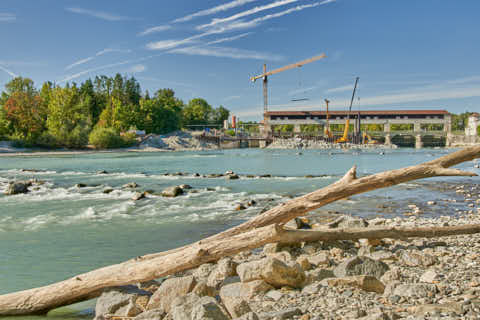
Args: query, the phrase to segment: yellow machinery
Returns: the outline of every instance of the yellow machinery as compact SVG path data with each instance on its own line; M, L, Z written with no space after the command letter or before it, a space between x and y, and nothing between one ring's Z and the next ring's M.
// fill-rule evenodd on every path
M380 144L380 142L376 140L373 139L367 132L363 132L362 137L363 144Z
M327 137L329 138L333 138L333 135L330 130L329 121L329 102L331 102L327 99L325 99L326 107L326 124L324 132Z
M350 120L350 115L354 99L356 91L357 85L358 85L359 77L356 78L356 79L354 88L350 105L348 114L347 115L344 132L343 136L335 141L337 143L344 143L348 142L348 136Z

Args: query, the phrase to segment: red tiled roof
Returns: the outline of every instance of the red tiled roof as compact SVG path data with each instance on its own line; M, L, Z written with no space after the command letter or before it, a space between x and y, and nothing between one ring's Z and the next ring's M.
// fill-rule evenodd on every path
M445 110L361 110L359 111L352 111L351 114L358 114L370 116L387 115L446 115L451 114ZM293 116L326 115L326 111L268 111L265 115L274 116ZM348 111L329 111L329 115L344 115L348 114Z

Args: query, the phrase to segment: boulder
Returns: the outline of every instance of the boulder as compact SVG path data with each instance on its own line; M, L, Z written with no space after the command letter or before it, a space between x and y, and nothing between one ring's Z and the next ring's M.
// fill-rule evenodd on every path
M6 191L5 192L6 195L14 195L28 193L28 187L31 186L31 182L19 181L17 182L13 182L9 184Z
M240 177L236 174L228 174L226 177L227 180L238 180L239 178Z
M239 204L235 207L235 211L241 211L247 209L243 204Z
M329 266L331 262L330 261L329 257L330 255L328 251L325 251L321 252L311 256L308 256L308 259L309 263L318 267L321 266Z
M132 198L133 201L136 201L146 198L146 193L144 192L136 192L134 196Z
M184 194L184 190L178 186L174 186L164 189L162 192L162 196L165 197L176 197L180 195Z
M353 277L338 278L328 279L326 280L329 286L335 287L344 286L354 287L370 292L375 292L383 295L385 289L385 285L381 281L374 277L370 276L351 276Z
M211 297L200 297L192 293L190 293L182 297L178 297L172 302L171 311L171 316L173 320L200 320L204 319L209 320L229 320L228 316L223 311L221 307L215 299Z
M319 268L306 272L306 279L305 284L309 284L317 282L327 278L333 278L334 274L332 270L326 269L322 269Z
M238 264L230 258L224 258L219 260L216 267L210 274L207 281L207 285L211 287L218 288L223 282L226 278L238 275L236 269Z
M214 287L208 286L206 282L202 281L200 283L199 281L192 291L195 294L201 297L205 296L209 296L214 297L216 294L216 290Z
M225 285L221 288L219 294L222 302L225 306L228 311L233 318L239 317L251 311L250 308L246 302L256 295L264 293L272 289L272 287L262 280L256 280L246 283L241 283L241 282Z
M435 284L418 283L416 284L400 284L396 286L393 290L393 295L397 295L401 297L411 297L424 298L433 296L437 291Z
M360 275L367 275L372 276L378 279L382 277L384 273L388 271L389 269L388 265L381 261L376 260L366 257L355 257L346 260L338 265L334 270L335 276L340 278L349 276Z
M129 285L131 286L118 287L107 289L102 294L97 300L95 310L95 320L103 320L107 319L107 315L113 315L121 317L134 317L138 315L142 312L142 308L146 305L152 293L139 289L135 286Z
M179 186L182 190L188 190L192 189L192 186L191 186L187 184L183 184Z
M192 276L187 276L185 277L180 277L170 278L164 281L159 288L153 295L150 300L147 306L147 310L158 309L163 310L166 312L170 312L171 303L176 297L180 297L185 295L193 290L196 284L195 278Z
M413 250L409 251L405 250L403 250L398 254L400 255L400 259L402 263L408 266L415 267L419 266L426 267L431 266L437 263L437 258L431 255L422 252L418 250Z
M224 312L221 307L215 299L211 297L202 297L193 307L191 316L191 320L228 320L230 319Z
M133 318L135 320L163 320L165 316L166 315L164 311L158 309L155 309L151 310L144 312Z
M255 280L262 280L275 287L289 286L291 287L298 288L302 286L305 280L305 274L298 263L293 262L291 266L275 258L268 257L261 260L240 264L237 268L237 272L242 282L247 282Z
M216 267L216 265L211 263L206 263L201 265L193 271L193 275L197 281L207 281L208 278L210 274Z
M429 283L438 283L443 277L443 276L439 274L433 269L430 269L425 272L425 274L424 272L420 278L420 282Z
M123 184L123 188L129 188L133 189L139 187L139 185L138 184L134 182L129 182L131 183L128 183L124 185Z
M114 191L114 189L109 187L106 188L102 190L104 191L101 191L105 194L109 194Z
M87 185L83 183L79 183L74 186L77 188L83 188L87 187Z
M368 227L368 223L365 219L357 217L345 216L341 216L331 223L327 225L329 226L327 227L334 228L361 228Z

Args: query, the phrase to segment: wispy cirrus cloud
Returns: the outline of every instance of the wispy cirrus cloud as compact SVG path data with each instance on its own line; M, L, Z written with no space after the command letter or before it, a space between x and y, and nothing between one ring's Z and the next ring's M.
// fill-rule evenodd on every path
M85 15L93 17L107 21L113 21L111 22L120 21L132 20L132 18L111 13L100 11L91 10L77 7L68 7L64 9L66 10L73 13Z
M337 0L326 0L321 2L317 2L310 4L301 5L279 12L263 16L249 21L239 20L233 21L224 25L214 27L212 32L221 33L229 31L237 30L242 29L253 28L259 26L263 22L273 19L282 17L289 14L307 9L312 8L331 3Z
M17 18L15 14L9 13L1 13L0 11L0 22L12 22L16 21Z
M116 67L124 65L133 64L137 64L144 61L163 55L165 53L159 53L161 54L157 54L143 57L137 59L127 60L115 63L113 63L93 68L88 69L77 73L66 76L62 79L57 82L61 83L66 82L79 78L88 74L91 73Z
M353 85L346 85L344 86L343 86L332 88L325 90L326 93L333 93L344 92L353 90Z
M229 10L239 6L243 6L243 5L259 0L235 0L228 3L223 4L218 6L203 10L197 12L180 18L175 19L173 22L176 23L189 21L195 18L205 16L211 15L216 13Z
M225 23L232 21L237 20L243 17L251 15L267 10L275 8L300 1L301 0L279 0L266 5L254 7L254 8L247 10L225 18L217 18L213 19L210 23L198 26L197 25L197 29L204 29L215 26L215 25Z
M5 66L0 65L0 70L1 70L10 75L10 76L16 78L14 77L18 77L18 75L4 67Z
M144 36L155 33L161 32L172 29L172 26L168 25L161 25L153 27L147 29L142 32L138 33L138 36Z
M132 51L128 49L117 49L107 48L98 52L93 56L88 57L77 61L65 67L65 70L69 70L73 68L84 64L89 62L93 60L97 57L104 55L108 53L118 52L121 53L129 53Z
M173 53L189 55L194 55L216 57L228 58L237 59L249 59L273 61L280 61L285 60L283 56L274 54L234 48L224 47L187 47L183 48L179 48L168 51L169 53Z

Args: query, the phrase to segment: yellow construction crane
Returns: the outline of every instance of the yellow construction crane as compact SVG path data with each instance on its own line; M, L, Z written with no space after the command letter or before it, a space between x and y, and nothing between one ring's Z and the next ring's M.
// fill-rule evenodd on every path
M350 105L345 125L344 133L342 137L336 140L336 143L344 143L348 142L349 123L350 119L350 115L354 99L356 91L357 85L358 85L359 77L356 78L356 79L354 88Z
M325 58L326 56L325 54L321 54L321 55L310 58L296 63L292 64L267 72L266 68L266 64L263 65L263 74L257 76L251 77L251 81L254 82L259 79L263 77L263 85L264 107L265 114L268 110L268 76L272 75L288 70L295 68L300 67L309 63Z
M333 136L333 135L330 130L329 121L329 105L330 101L327 99L325 99L326 107L326 124L324 132L325 134L328 138L332 138Z

